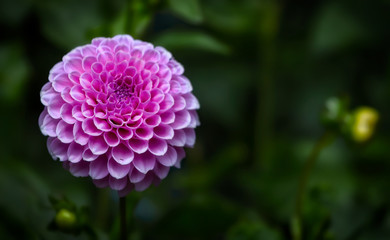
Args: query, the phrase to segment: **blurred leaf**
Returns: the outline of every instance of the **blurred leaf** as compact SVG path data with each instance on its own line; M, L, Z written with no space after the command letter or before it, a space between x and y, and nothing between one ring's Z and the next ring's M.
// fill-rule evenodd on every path
M227 234L227 240L255 240L259 239L270 240L283 240L282 236L279 231L266 225L262 220L254 218L256 219L243 219L237 222L234 226L230 228Z
M365 39L365 30L360 22L356 19L344 8L339 3L329 2L323 8L319 15L318 15L314 25L313 34L313 40L312 47L315 52L326 53L332 53L358 44Z
M240 34L248 32L256 32L258 27L258 12L257 14L258 5L260 1L252 0L242 0L240 1L230 0L228 1L208 1L207 4L201 5L204 9L205 20L206 24L210 26L217 31L222 31L227 33L236 34Z
M216 53L223 54L227 54L230 52L230 48L224 43L205 33L200 32L180 31L172 31L161 34L154 41L155 45L160 45L166 48L171 51L180 50L201 50Z
M71 49L82 44L89 42L88 31L99 25L103 22L103 16L99 9L99 1L89 0L80 1L74 0L63 1L61 0L45 0L37 3L40 18L41 18L42 29L45 36L54 43L64 48Z
M173 12L177 14L184 19L192 23L197 24L201 23L203 21L203 17L200 5L199 0L168 0L169 6L172 10Z
M0 22L11 25L18 24L20 23L27 14L31 7L31 0L3 0L1 1L0 2Z
M30 67L22 51L22 48L17 44L5 44L0 46L0 99L9 103L12 102L16 102L23 99L22 94L30 72Z

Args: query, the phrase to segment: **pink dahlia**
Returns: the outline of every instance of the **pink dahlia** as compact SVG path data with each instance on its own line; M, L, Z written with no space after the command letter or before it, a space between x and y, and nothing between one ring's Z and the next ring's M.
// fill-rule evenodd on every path
M39 118L39 124L43 134L49 136L47 144L50 153L54 160L58 158L73 175L79 177L90 176L97 187L109 187L118 191L122 197L134 189L141 192L153 183L158 184L168 173L171 166L180 167L180 162L186 156L183 147L193 147L195 140L194 128L200 124L196 110L200 107L198 101L192 93L191 82L183 75L184 69L172 56L170 52L161 47L155 47L149 43L134 39L128 35L119 35L112 38L94 38L91 43L74 49L64 56L62 60L51 69L48 82L41 89L41 101L45 107Z

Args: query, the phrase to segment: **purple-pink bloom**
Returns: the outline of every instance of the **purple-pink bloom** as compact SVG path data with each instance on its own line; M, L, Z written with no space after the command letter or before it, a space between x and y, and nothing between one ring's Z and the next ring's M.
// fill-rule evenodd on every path
M45 107L39 118L39 124L43 134L49 136L47 146L52 157L60 160L73 175L79 177L90 176L97 187L109 187L118 191L122 197L133 190L143 191L153 183L158 184L168 173L171 166L180 167L180 162L186 156L183 147L192 147L195 142L194 128L200 124L196 110L200 105L193 93L190 81L183 75L184 69L166 49L135 39L128 35L119 35L112 38L94 38L91 43L74 49L64 56L62 60L51 69L48 82L41 89L41 101Z

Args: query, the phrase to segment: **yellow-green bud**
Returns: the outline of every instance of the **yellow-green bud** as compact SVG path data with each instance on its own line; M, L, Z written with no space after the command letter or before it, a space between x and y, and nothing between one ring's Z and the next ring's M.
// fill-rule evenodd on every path
M370 139L372 136L375 130L376 124L379 118L379 114L378 113L375 109L368 107L361 107L357 109L356 109L353 115L353 122L351 125L351 132L352 138L354 141L362 143Z
M68 230L75 226L76 222L76 217L74 213L66 209L62 209L56 214L55 221L56 223L59 228L64 230Z

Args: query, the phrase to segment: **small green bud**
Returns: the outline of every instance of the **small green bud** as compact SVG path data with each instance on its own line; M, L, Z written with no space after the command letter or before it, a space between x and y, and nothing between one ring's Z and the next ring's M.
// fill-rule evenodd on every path
M61 210L57 212L55 219L56 225L62 230L69 230L73 228L76 224L76 215L72 212L67 209L61 209Z
M321 116L322 123L328 128L339 129L339 127L343 120L345 115L346 115L348 106L348 99L344 98L336 97L332 97L328 99L327 99L325 103L324 109Z

